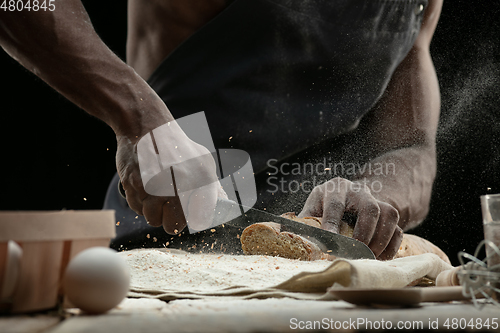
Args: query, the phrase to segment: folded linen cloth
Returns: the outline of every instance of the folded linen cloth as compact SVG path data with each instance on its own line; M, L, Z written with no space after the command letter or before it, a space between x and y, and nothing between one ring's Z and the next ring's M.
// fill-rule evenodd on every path
M330 287L370 288L402 288L423 277L427 277L434 280L443 271L454 268L434 254L428 253L419 255L395 259L389 261L367 260L353 260L337 259L324 271L316 273L301 273L282 283L274 287L278 289L294 291L309 292L317 292Z
M289 297L300 299L324 299L329 287L368 288L401 288L424 276L435 279L439 273L453 267L434 254L425 254L388 261L338 259L332 262L322 260L307 262L267 256L240 256L209 254L196 254L181 252L174 253L148 249L121 252L131 268L131 287L128 297L137 297L156 298L166 300L220 297L253 298Z

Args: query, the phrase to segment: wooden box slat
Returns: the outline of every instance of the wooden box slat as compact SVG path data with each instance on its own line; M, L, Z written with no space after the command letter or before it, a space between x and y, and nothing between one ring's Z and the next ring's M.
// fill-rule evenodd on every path
M80 211L64 210L62 211L22 211L18 212L6 211L0 212L0 243L11 240L20 241L40 241L73 240L80 239L111 238L115 238L115 214L114 210L98 210Z
M53 242L28 242L20 244L23 250L23 256L21 262L21 270L19 279L13 299L12 312L15 313L29 311L33 311L51 308L57 305L57 299L59 287L59 280L64 241L55 241Z
M7 264L8 246L8 242L4 242L0 243L0 300L2 299L4 279L4 275L7 268Z

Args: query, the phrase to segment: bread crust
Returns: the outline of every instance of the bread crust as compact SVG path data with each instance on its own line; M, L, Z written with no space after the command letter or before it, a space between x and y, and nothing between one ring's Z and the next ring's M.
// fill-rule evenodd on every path
M402 242L399 249L394 258L399 258L411 256L418 255L426 253L433 253L437 255L444 261L451 265L451 263L447 255L438 247L429 241L422 238L418 236L410 234L404 234Z

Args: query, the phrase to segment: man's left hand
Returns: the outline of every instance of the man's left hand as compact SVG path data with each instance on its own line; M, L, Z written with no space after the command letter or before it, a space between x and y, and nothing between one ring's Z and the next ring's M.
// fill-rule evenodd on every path
M315 187L308 197L299 217L311 216L323 218L322 228L336 233L339 231L340 223L345 212L350 212L357 216L353 237L358 240L368 245L378 259L385 260L392 259L398 250L402 240L403 230L398 226L399 214L397 210L389 204L375 199L368 186L360 182L354 182L338 177Z

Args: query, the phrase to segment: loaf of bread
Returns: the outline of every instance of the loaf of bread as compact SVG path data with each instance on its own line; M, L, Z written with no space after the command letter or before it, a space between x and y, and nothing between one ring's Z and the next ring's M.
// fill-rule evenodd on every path
M399 249L394 258L398 258L412 256L427 253L433 253L439 256L441 259L451 265L451 263L448 257L439 247L435 245L431 242L418 236L410 234L404 234L402 242Z
M254 224L245 228L240 237L243 253L250 255L264 255L277 256L292 259L306 260L306 261L322 259L335 259L335 257L323 252L320 248L320 244L317 244L299 235L288 232L280 232L281 225L276 223L268 222L263 222ZM444 252L435 245L428 241L417 236L408 234L404 234L402 243L397 253L394 258L398 258L416 255L426 253L433 253L437 255L446 262L450 263L449 259ZM314 217L299 218L293 213L286 213L281 216L316 227L321 228L321 219ZM340 234L345 236L352 237L354 228L343 220L340 225Z

